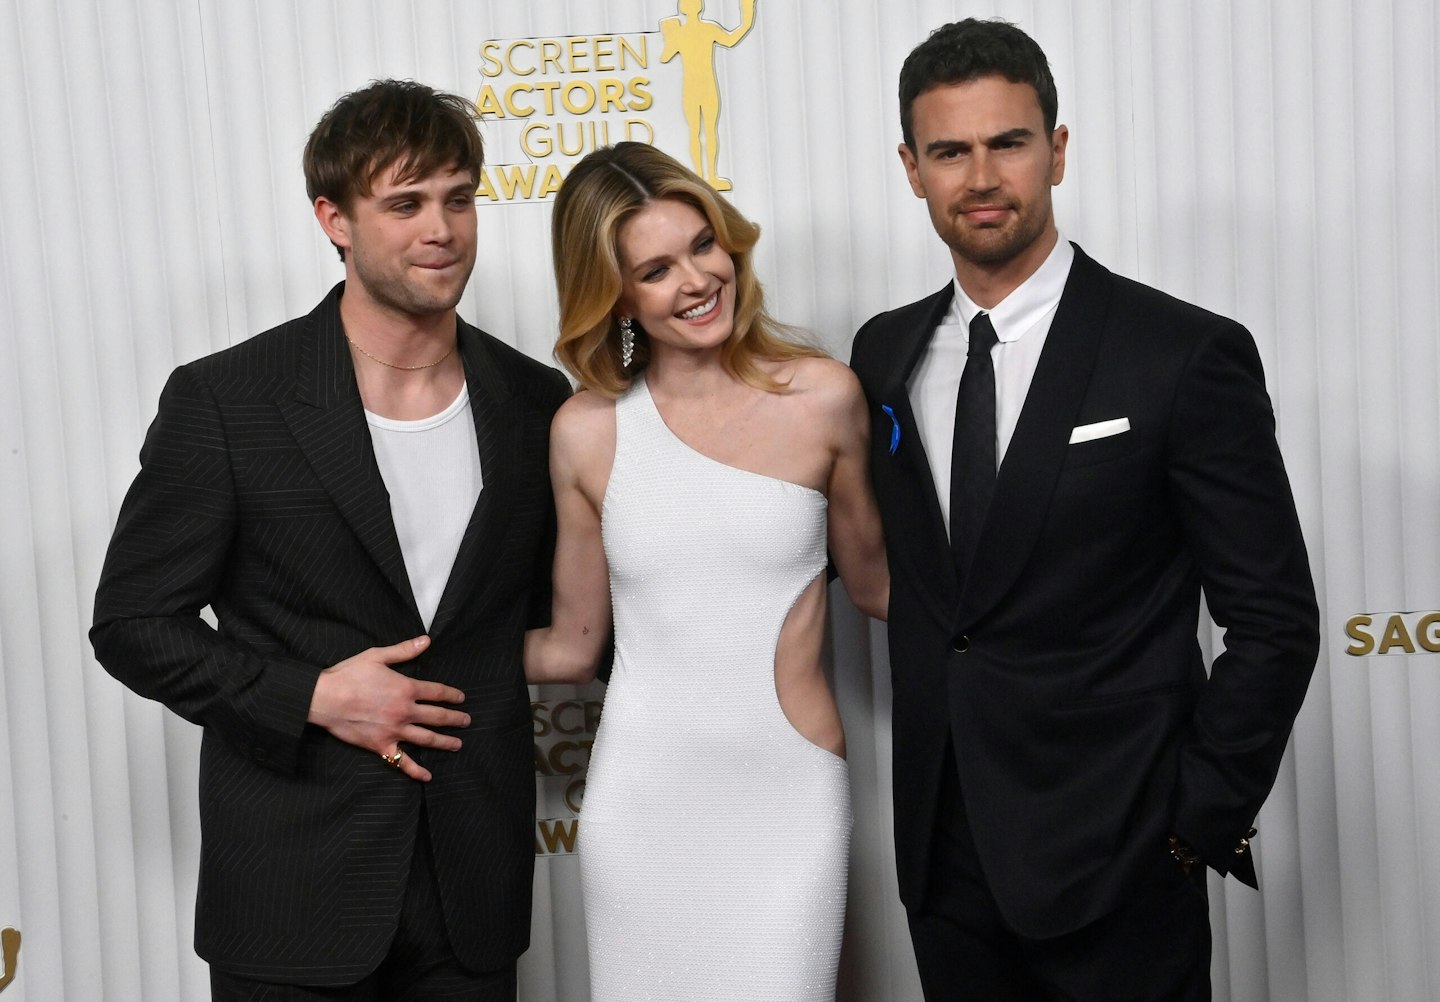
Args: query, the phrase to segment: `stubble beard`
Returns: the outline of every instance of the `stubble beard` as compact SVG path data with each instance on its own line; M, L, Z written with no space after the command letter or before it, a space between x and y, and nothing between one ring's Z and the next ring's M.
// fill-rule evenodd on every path
M978 265L990 265L1003 264L1019 256L1044 235L1049 217L1045 212L1020 210L1005 223L971 227L960 218L960 208L956 206L944 220L945 225L941 235L952 251L962 259Z
M355 258L356 277L370 298L383 307L408 316L422 317L446 313L455 309L463 295L473 268L472 260L452 286L429 287L406 276L407 266L397 263L378 268L371 266L364 256L357 254Z

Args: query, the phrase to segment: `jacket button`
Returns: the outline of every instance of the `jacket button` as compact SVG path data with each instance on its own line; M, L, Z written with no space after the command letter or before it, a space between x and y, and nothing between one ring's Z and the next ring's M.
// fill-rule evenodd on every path
M966 653L970 647L970 639L965 635L961 635L953 640L952 648L955 653Z

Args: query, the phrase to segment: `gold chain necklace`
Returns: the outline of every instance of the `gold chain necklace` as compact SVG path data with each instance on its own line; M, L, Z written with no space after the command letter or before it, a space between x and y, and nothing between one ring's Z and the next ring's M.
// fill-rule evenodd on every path
M455 347L453 343L449 350L439 358L434 361L418 365L400 365L386 361L372 354L350 338L348 334L344 334L345 338L349 344L365 356L378 363L393 369L408 371L422 370L436 366L444 362L453 354Z

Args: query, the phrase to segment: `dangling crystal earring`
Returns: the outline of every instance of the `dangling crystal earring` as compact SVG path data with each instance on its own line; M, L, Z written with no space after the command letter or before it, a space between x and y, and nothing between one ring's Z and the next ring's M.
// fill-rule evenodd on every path
M633 355L634 339L633 322L630 316L622 316L619 323L621 338L621 352L622 368L628 368L631 364Z

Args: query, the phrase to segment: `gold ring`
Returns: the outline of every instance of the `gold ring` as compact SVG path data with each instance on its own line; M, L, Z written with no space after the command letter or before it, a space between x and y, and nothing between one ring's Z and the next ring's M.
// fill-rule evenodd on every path
M390 755L381 754L381 759L388 764L396 768L401 768L402 762L404 758L403 752L398 748Z

